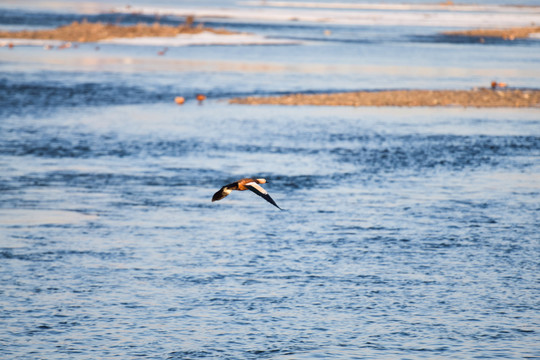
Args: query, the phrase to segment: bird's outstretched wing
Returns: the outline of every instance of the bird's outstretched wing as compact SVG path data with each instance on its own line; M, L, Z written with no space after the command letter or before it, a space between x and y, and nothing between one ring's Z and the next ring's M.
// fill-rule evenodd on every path
M270 196L265 189L255 182L252 182L245 184L246 188L265 199L267 201L278 208L278 209L282 210L275 202Z
M226 186L223 186L220 190L215 193L212 198L212 202L217 201L222 199L228 195L233 191Z

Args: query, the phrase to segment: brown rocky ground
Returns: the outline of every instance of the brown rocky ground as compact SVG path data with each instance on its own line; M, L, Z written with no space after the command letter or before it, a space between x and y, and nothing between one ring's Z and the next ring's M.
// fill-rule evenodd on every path
M281 96L234 98L228 101L234 104L241 104L258 105L262 104L281 105L352 106L404 106L408 107L427 106L452 106L475 107L540 107L540 90L494 90L482 88L471 90L394 90L365 92L367 91L325 94L293 94Z
M525 38L529 37L533 33L540 33L540 26L532 26L528 27L521 27L505 29L477 29L461 31L453 31L443 33L446 35L459 36L482 37L491 37L500 38L508 40L512 40L520 38Z
M149 25L141 23L133 26L123 26L111 24L82 22L74 22L68 25L53 29L30 31L25 30L17 32L0 32L0 38L15 38L34 39L59 40L77 42L94 42L107 39L116 38L155 37L173 37L179 34L196 34L205 31L226 35L234 33L223 29L217 29L207 28L200 25L196 27L192 26L192 19L188 18L187 22L176 27L160 25L159 23Z

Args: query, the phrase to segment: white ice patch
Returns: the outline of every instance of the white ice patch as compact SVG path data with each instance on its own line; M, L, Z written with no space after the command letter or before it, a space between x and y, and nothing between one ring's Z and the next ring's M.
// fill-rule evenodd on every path
M9 46L7 45L12 44L15 46L45 46L58 47L69 42L58 40L53 40L31 39L20 39L16 38L12 39L8 38L0 39L0 47L5 46Z
M155 46L166 46L171 47L197 45L262 45L285 44L298 44L301 42L284 39L275 39L253 34L234 34L224 35L207 32L203 32L198 34L180 34L174 37L148 37L126 38L116 38L99 41L102 43L113 44L138 45Z
M300 44L303 42L286 39L268 38L260 35L252 34L235 34L225 35L208 32L202 32L198 34L180 34L175 37L147 37L125 38L115 38L98 41L97 43L147 46L157 46L172 47L202 45L289 45ZM0 47L12 44L15 46L40 46L48 48L57 48L70 42L57 40L25 39L15 39L5 38L0 40Z

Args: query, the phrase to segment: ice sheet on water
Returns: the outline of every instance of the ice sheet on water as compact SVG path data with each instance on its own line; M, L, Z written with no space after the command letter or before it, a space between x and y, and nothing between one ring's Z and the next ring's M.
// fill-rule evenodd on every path
M127 38L118 38L103 40L102 43L138 45L155 46L179 46L202 45L259 45L282 44L297 44L301 42L284 39L274 39L254 34L244 34L222 35L216 34L209 32L204 32L197 34L181 34L174 37L149 37Z
M216 34L209 32L204 32L197 34L181 34L175 37L148 37L126 38L116 38L99 41L99 43L132 45L151 46L169 46L173 47L182 46L207 45L274 45L278 44L287 45L299 44L302 42L295 40L270 38L254 34L245 34L223 35ZM1 39L0 44L4 46L10 43L17 46L41 46L54 47L62 45L66 41L54 40L28 39Z

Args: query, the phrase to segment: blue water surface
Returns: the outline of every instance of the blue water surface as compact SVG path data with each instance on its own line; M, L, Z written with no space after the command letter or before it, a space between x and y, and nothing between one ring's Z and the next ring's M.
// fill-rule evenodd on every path
M0 352L2 359L449 359L531 359L540 357L540 235L540 110L528 109L248 106L228 104L227 99L237 96L407 88L462 89L485 86L495 79L520 88L535 88L540 77L537 66L540 55L537 39L485 44L447 41L436 28L389 26L374 27L334 26L335 40L325 39L326 24L288 23L255 24L215 20L218 25L274 36L292 37L306 41L299 45L239 46L194 46L170 48L165 56L157 56L158 46L85 44L63 50L26 46L0 47ZM0 25L8 29L19 26L54 27L90 14L41 6L5 6ZM235 192L217 203L210 198L221 186L247 176L267 178L266 188L283 212L249 192ZM140 14L125 14L123 22L155 21ZM201 106L194 98L199 92L209 97ZM94 20L104 21L116 15L97 13ZM184 106L174 104L176 95L187 98Z

